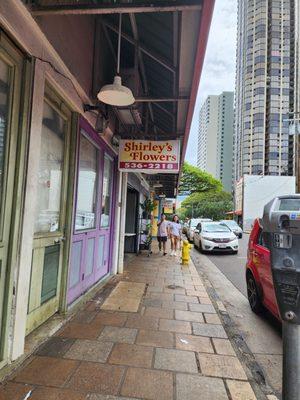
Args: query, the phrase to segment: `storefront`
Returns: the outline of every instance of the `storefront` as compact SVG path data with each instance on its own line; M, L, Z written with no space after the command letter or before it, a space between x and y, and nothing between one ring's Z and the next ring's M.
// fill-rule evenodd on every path
M68 281L68 292L67 299L69 305L77 298L110 272L112 251L112 238L114 214L113 202L114 202L116 166L115 155L86 121L81 118L79 129L77 151L77 172L76 176L73 227L69 276Z

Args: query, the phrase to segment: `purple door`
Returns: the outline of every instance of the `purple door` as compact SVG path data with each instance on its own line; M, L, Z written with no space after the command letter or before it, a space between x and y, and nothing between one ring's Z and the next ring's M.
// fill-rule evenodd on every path
M77 176L75 196L74 221L68 289L68 305L72 302L109 272L110 266L111 241L113 213L112 211L115 163L113 158L108 149L101 143L99 138L87 123L82 121L81 126L78 143L78 155Z

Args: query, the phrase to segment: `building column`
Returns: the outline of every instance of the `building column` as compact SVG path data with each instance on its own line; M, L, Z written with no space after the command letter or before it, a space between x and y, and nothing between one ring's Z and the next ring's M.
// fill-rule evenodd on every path
M118 271L116 271L120 274L123 273L124 265L124 253L125 235L126 213L127 195L127 191L128 173L122 173L121 196L120 218L120 223L119 238L118 236L119 242L118 263Z

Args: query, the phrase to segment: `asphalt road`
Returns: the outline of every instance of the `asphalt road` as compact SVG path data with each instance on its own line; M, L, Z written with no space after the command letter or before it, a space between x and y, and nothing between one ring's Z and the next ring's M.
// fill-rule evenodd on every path
M227 254L220 254L220 253L212 255L206 254L208 257L217 267L232 283L246 298L247 296L246 284L245 277L245 267L247 256L247 251L249 236L249 234L244 234L242 239L239 239L239 251L237 255Z

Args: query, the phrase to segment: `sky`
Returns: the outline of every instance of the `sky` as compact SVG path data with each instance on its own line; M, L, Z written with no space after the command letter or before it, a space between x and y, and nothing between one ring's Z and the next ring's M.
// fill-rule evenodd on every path
M197 137L199 117L199 110L208 95L219 94L223 91L234 91L235 73L236 28L237 16L237 0L216 0L212 23L210 31L204 64L201 77L195 109L191 128L187 151L185 159L190 163L196 165L197 157L195 150L197 147Z

